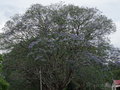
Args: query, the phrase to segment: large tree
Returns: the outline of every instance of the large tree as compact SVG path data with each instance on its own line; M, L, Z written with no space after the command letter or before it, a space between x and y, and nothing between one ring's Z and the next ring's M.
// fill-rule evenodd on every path
M39 88L40 70L42 73L42 84L46 89L55 90L62 90L67 87L70 82L76 80L76 82L80 84L80 88L83 89L83 83L85 84L89 83L93 83L92 79L94 79L94 74L100 72L95 70L102 70L103 65L109 57L107 52L109 49L109 40L106 36L115 31L115 27L111 19L109 19L105 16L101 14L99 10L94 8L80 7L72 5L64 5L59 4L47 6L43 6L39 4L35 4L30 7L23 15L17 15L7 22L6 23L1 36L0 41L1 45L2 45L1 49L9 50L5 58L6 61L4 62L6 71L6 76L7 74L10 81L13 76L18 82L20 78L24 82L25 80L27 85L31 85L27 88L30 90L30 87L38 89ZM94 84L98 82L103 84L105 81L100 82L96 80ZM19 77L14 77L15 74ZM94 70L92 73L90 70ZM91 77L87 77L88 74Z

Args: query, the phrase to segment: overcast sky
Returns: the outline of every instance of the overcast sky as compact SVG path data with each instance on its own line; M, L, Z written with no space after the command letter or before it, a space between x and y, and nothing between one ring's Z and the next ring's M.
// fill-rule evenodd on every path
M102 13L103 14L107 16L108 18L112 19L114 23L115 23L117 27L117 31L113 34L110 36L112 44L116 47L119 47L120 49L120 34L119 36L120 32L120 10L119 12L120 8L120 0L0 0L0 29L2 28L7 20L10 19L11 15L12 17L13 15L18 13L21 14L25 12L27 8L29 8L31 4L35 4L38 3L44 5L48 5L60 2L61 1L67 4L72 4L80 6L95 7L99 9Z

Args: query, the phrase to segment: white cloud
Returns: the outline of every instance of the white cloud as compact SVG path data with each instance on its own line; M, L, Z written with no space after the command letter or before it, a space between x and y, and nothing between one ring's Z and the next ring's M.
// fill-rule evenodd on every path
M120 22L116 22L117 31L115 33L111 34L110 39L111 37L111 42L115 47L119 47L120 49L120 39L119 41L120 37Z

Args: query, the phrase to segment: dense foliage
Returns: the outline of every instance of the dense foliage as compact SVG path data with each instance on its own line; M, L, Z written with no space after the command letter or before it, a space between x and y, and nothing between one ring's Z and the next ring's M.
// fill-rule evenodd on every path
M2 72L2 65L3 59L1 54L0 56L0 90L8 90L9 85L4 79L1 72Z
M41 85L41 77L42 79L42 85L43 90L88 90L88 88L92 90L95 89L100 90L104 90L104 84L112 79L112 75L108 67L109 62L107 61L112 61L116 54L116 59L117 59L119 52L109 44L109 40L107 36L111 33L115 31L115 27L112 21L105 16L101 14L99 10L94 8L80 7L72 5L68 5L58 4L47 6L43 6L39 4L35 4L30 7L23 15L15 15L11 20L7 21L4 28L0 38L1 49L8 51L4 55L4 59L5 59L3 63L4 75L10 84L10 90L39 90Z

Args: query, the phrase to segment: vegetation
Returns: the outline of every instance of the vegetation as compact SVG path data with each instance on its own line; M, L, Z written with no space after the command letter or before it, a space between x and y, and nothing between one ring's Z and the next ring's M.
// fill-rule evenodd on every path
M3 60L2 55L0 55L0 90L8 90L9 84L4 80L2 74L1 76L2 68L2 64L1 64Z
M15 15L11 20L7 21L4 28L0 38L1 49L8 51L4 55L4 60L2 64L3 66L3 74L6 79L10 84L9 90L40 90L41 86L43 90L101 90L105 90L104 86L106 82L111 82L114 75L118 71L114 71L114 67L119 68L117 63L113 63L114 59L118 61L119 59L119 50L110 45L110 42L108 38L108 34L115 32L115 26L111 19L109 19L105 16L101 14L99 10L95 8L81 7L76 6L72 5L58 4L47 6L43 6L39 4L35 4L30 7L23 15Z

